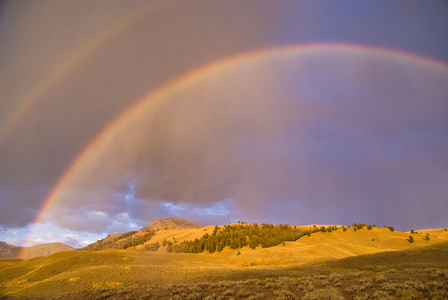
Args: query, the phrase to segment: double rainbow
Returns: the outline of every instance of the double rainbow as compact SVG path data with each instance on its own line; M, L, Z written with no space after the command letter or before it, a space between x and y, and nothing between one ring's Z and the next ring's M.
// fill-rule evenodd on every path
M428 58L391 49L345 44L310 44L308 45L286 45L263 49L240 54L233 56L224 58L186 73L150 92L145 96L137 101L128 109L118 117L107 125L79 155L65 172L46 199L38 215L34 220L34 224L38 224L54 202L60 197L61 191L67 186L77 173L83 164L100 149L102 145L112 138L115 131L129 121L145 112L153 103L165 99L171 94L212 75L221 73L238 66L243 63L254 63L280 56L285 56L294 55L294 57L298 57L310 54L319 53L325 54L332 53L355 54L390 59L407 64L418 65L446 75L448 75L448 64ZM25 254L26 250L21 253L22 258Z

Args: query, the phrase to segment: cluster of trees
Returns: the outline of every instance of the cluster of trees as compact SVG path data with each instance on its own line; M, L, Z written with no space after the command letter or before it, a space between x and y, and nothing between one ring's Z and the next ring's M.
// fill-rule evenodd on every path
M144 244L145 242L150 240L154 236L155 232L154 230L148 230L142 235L134 236L138 231L132 231L114 236L113 237L109 236L85 247L80 250L97 251L105 249L124 249L135 246Z
M421 238L424 240L429 241L430 239L429 233L428 233L424 236L426 237ZM406 240L409 241L411 243L415 242L414 241L414 239L412 235ZM411 232L411 234L417 234L417 231L416 233L413 229Z
M118 247L118 241L124 238L131 236L137 232L138 231L132 231L130 232L113 236L110 235L103 239L101 239L94 243L81 248L81 250L94 251L99 251L105 249L117 249Z
M154 242L156 243L153 243L145 245L145 250L152 251L156 251L160 248L161 244L158 242Z
M311 233L320 232L326 232L331 233L329 232L335 231L339 229L337 226L327 226L326 228L323 226L322 225L319 229L315 224ZM346 231L346 227L343 226L344 231Z
M374 228L379 227L374 224L367 224L369 225L362 223L353 223L353 225L351 226L355 231L358 230L363 229L361 228L365 227L369 230L373 230L371 229ZM388 228L389 230L393 232L395 230L394 227L390 226L385 226L384 224L384 228ZM346 231L346 227L342 226L343 230ZM350 228L350 226L347 227Z
M155 231L153 230L149 230L142 235L134 237L129 238L122 242L118 244L118 248L121 249L125 249L139 245L143 245L146 241L148 241L155 235Z
M237 249L246 246L254 249L260 245L264 248L275 246L283 243L287 241L295 241L304 236L319 231L319 229L307 230L299 229L294 226L279 224L280 225L265 224L259 225L255 223L251 225L245 223L241 223L237 225L226 225L222 228L215 226L212 234L207 233L203 236L192 241L184 241L178 244L170 241L163 241L162 245L166 245L168 252L199 253L206 251L212 253L216 251L220 252L226 247L233 249Z
M377 227L375 224L367 224L369 225L362 223L353 223L352 227L353 227L355 231L358 230L363 229L361 228L365 227L369 230L372 230L372 228Z

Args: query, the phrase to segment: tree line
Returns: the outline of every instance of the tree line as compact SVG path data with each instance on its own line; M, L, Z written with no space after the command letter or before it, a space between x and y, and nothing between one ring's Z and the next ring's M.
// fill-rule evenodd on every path
M112 237L109 236L85 247L80 250L97 251L105 249L125 249L139 245L143 245L143 244L151 239L155 234L155 230L146 230L145 233L139 236L134 236L138 231L132 231Z
M264 224L259 225L255 223L252 225L245 223L236 225L226 225L220 228L216 225L211 235L207 233L200 238L179 243L163 240L162 245L167 247L168 252L199 253L206 251L210 253L218 252L222 251L226 246L232 249L236 249L248 246L253 249L259 246L266 248L282 244L287 241L295 241L304 236L319 231L315 229L308 230L304 229L300 229L294 226L279 224L280 225ZM147 250L158 249L157 245L149 244Z
M168 252L185 253L201 253L205 251L211 253L222 251L226 247L233 249L238 249L247 246L253 249L259 246L266 248L283 244L288 241L292 242L297 240L304 236L309 236L314 233L320 232L327 233L341 229L344 231L352 227L354 231L366 228L369 230L377 226L374 224L354 223L350 226L319 226L314 225L311 229L300 229L295 226L281 224L275 225L262 223L260 226L256 223L252 224L248 224L244 222L238 222L238 225L226 225L221 228L215 226L212 234L206 233L200 238L196 238L192 240L183 241L179 243L173 237L173 241L164 239L161 244L158 242L145 245L145 249L151 251L156 251L162 246L166 246ZM384 227L394 231L392 226Z

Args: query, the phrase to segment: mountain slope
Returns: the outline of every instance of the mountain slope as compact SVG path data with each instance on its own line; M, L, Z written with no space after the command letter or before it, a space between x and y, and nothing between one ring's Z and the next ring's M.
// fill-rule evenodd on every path
M13 258L18 257L23 248L23 247L16 246L5 243L0 241L0 258Z
M270 248L252 250L248 247L233 250L226 248L223 252L210 254L206 253L194 254L153 252L149 251L107 250L97 252L83 251L60 252L50 256L37 258L30 260L0 260L0 290L5 295L13 297L33 297L51 294L66 293L79 293L71 299L79 299L96 292L102 294L92 295L108 297L113 288L117 294L128 288L145 287L142 291L147 295L149 284L153 287L161 285L164 291L176 291L166 288L171 284L189 283L195 285L196 291L198 282L205 282L203 289L212 282L226 280L225 286L221 289L222 293L228 290L237 292L236 286L228 286L230 280L273 277L308 276L316 288L327 288L330 282L337 283L336 279L343 282L345 291L345 282L356 276L354 283L356 287L363 285L360 273L343 273L333 277L320 276L331 271L342 272L361 269L374 270L381 270L409 268L432 272L426 280L428 286L445 287L434 281L446 282L445 271L448 266L448 244L445 230L429 230L415 235L415 243L409 243L405 238L409 232L392 232L387 229L375 228L370 231L366 229L354 231L337 231L329 233L317 233L299 240ZM372 278L367 282L382 288L382 281L395 280L396 270L387 275L393 279L385 279L375 273L368 272ZM417 272L404 269L403 281L415 281L411 276ZM305 289L309 284L300 277L297 282ZM353 256L356 251L360 253L367 251L378 251L376 253ZM422 240L428 231L431 236L430 240ZM206 232L202 229L184 229L188 231ZM217 293L219 289L215 284L213 293ZM426 268L439 268L441 272ZM158 231L157 233L174 232L174 231ZM365 244L369 237L372 244ZM273 281L269 280L270 286L272 291ZM280 279L283 285L287 279ZM342 260L335 257L346 256ZM160 298L169 298L173 294ZM151 294L156 295L151 288Z
M201 224L183 219L182 219L176 217L172 217L174 218L156 220L148 226L143 229L156 230L154 231L161 230L173 230L192 229L204 227Z
M65 251L72 251L76 250L72 247L61 243L50 243L46 244L41 244L33 246L27 247L22 258L31 258L43 256L47 256L58 252Z
M154 222L138 231L133 231L122 234L118 234L110 235L107 237L85 247L81 250L96 251L107 249L125 249L131 247L142 245L153 238L155 231L174 230L194 229L202 227L200 224L175 217L174 218L164 219L154 221Z
M36 245L35 246L23 247L11 245L0 241L0 258L18 258L23 251L23 258L31 258L43 256L47 256L61 251L71 251L76 250L72 247L61 243L52 243Z

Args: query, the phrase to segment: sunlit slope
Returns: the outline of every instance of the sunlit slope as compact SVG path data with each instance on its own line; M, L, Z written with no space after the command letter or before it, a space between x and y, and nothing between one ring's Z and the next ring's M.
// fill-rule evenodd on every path
M173 218L164 219L160 219L153 222L148 226L142 229L157 230L176 230L192 228L198 228L202 227L202 225L198 223L175 217L171 217Z
M26 248L10 245L0 241L0 258L15 258L19 257L20 253L23 252L23 258L31 258L41 256L45 256L53 254L62 251L73 251L74 248L64 244L60 243L49 243L26 247Z
M164 240L174 242L180 243L184 241L191 241L196 238L200 239L203 235L207 234L211 235L216 226L221 229L225 226L218 226L212 225L214 226L206 226L195 229L170 230L161 230L157 231L150 241L148 241L143 245L136 246L137 249L144 249L144 245L152 244L157 242L161 244ZM304 230L313 228L313 225L309 225L305 226L296 226ZM156 252L166 252L166 247L162 247ZM231 226L237 226L240 224L231 224Z
M95 251L107 249L125 249L125 248L137 246L137 248L141 248L143 243L148 240L152 240L153 232L159 231L172 230L195 229L203 226L198 223L179 218L175 217L171 218L157 220L145 227L137 231L133 231L121 234L108 235L107 237L85 247L81 250Z
M393 251L410 249L435 244L441 242L448 241L448 232L444 229L419 230L415 233L394 231L384 228L373 228L369 230L365 227L355 231L353 227L345 231L341 229L327 233L318 232L313 234L309 237L305 236L294 242L287 242L283 245L267 248L258 247L254 250L247 247L240 249L241 254L238 258L235 254L236 250L226 249L220 253L206 254L214 257L220 264L242 266L298 265L319 260L336 259L359 255L376 253L386 251ZM158 242L162 244L163 240L181 242L185 240L191 240L202 237L205 233L212 234L214 225L197 229L171 230L159 230L147 244ZM166 247L160 247L156 253L166 253ZM414 243L408 242L409 236L413 237ZM424 239L429 232L429 240ZM144 249L143 245L136 248Z
M313 234L309 237L305 236L294 242L286 242L285 244L270 248L264 248L259 247L253 250L246 247L241 250L241 255L244 259L243 266L283 265L299 265L312 262L330 259L337 259L366 254L372 254L380 252L413 249L448 241L448 232L443 229L417 231L417 234L411 234L408 232L391 231L386 228L375 228L368 230L364 227L363 229L354 231L352 227L344 231L341 229L327 233L318 232ZM230 258L229 263L241 264L241 257L236 258ZM408 239L412 235L415 241L411 244ZM429 233L429 240L424 239L427 233Z
M283 245L267 248L258 247L254 251L248 247L233 250L226 247L222 252L194 254L174 253L167 253L163 246L155 252L132 248L123 250L81 251L60 252L46 257L21 260L0 260L0 290L2 294L13 296L41 295L47 293L59 293L88 291L92 289L116 287L136 287L151 284L191 283L203 281L244 278L250 276L269 276L282 275L284 271L292 268L299 271L302 266L334 260L362 257L363 262L378 261L378 258L370 259L371 255L387 254L391 259L400 258L401 253L411 251L415 254L405 256L423 263L434 255L423 255L430 249L437 254L436 245L448 245L448 233L443 229L418 231L414 236L414 244L406 240L412 235L408 232L393 232L385 228L377 228L356 230L349 228L346 232L341 229L327 233L320 232L301 238L295 242L287 242ZM158 230L150 242L169 240L191 240L204 234L213 232L214 226L195 229L171 230ZM428 232L430 240L423 240Z
M78 295L74 299L82 298L84 292L87 296L91 291L112 288L137 288L148 289L148 285L159 285L164 286L182 283L195 284L199 282L208 282L277 276L308 274L313 270L348 269L390 265L395 268L403 266L415 266L416 261L420 267L448 266L447 258L448 242L440 242L424 247L417 247L399 251L383 251L379 253L347 257L347 258L327 261L320 264L305 264L303 270L295 265L285 265L280 268L269 266L242 267L252 255L261 251L244 249L241 255L236 256L237 250L225 250L221 253L207 254L192 254L158 253L135 250L125 250L81 251L60 252L50 256L23 260L0 260L0 294L8 297L41 296L51 294L56 296L59 292L64 299L63 293L70 293ZM288 245L265 249L278 258L280 253L278 249L294 249L290 243ZM223 260L234 257L233 263L224 264Z
M24 260L17 260L10 264L0 264L0 292L5 295L41 295L47 293L55 293L87 291L91 289L117 287L131 287L149 284L167 284L172 283L206 281L211 277L221 280L228 278L232 278L229 272L241 270L234 266L220 265L220 261L211 255L202 254L153 253L148 251L132 250L103 250L101 251L82 251L60 252L50 256Z
M200 238L207 233L211 235L215 226L207 226L195 229L190 229L168 230L160 230L156 231L155 235L151 239L151 240L146 242L145 245L149 244L159 242L161 245L164 240L168 241L175 242L175 241L180 242L188 240L193 240L196 238ZM157 252L166 252L166 247L161 247ZM144 245L140 245L135 247L138 249L143 249Z
M43 244L27 247L23 258L30 258L42 256L47 256L58 252L65 251L71 251L76 250L72 247L61 243L49 243L47 244Z

